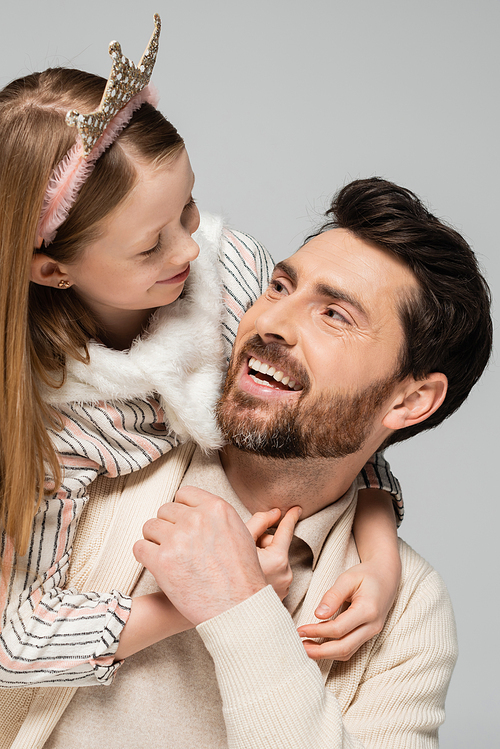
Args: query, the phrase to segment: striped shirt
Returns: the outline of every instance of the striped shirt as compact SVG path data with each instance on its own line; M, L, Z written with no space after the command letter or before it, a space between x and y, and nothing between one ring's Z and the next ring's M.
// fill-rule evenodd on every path
M83 593L65 586L72 546L80 517L88 499L88 486L99 475L114 477L136 471L152 462L178 444L179 439L169 427L159 400L152 396L133 399L120 403L69 403L59 408L63 421L63 430L51 433L64 473L63 483L54 495L44 500L34 520L30 544L26 555L21 558L16 555L11 542L4 534L1 539L2 575L0 581L0 687L15 687L42 684L49 686L83 686L109 683L119 664L113 662L120 635L130 613L131 599L115 590L106 593L90 592ZM240 319L246 310L266 288L273 268L273 262L262 246L245 234L225 229L218 254L223 290L222 334L226 356L230 354ZM395 502L399 502L399 487L383 458L377 454L374 463L366 466L362 478L366 485L386 489L395 495Z

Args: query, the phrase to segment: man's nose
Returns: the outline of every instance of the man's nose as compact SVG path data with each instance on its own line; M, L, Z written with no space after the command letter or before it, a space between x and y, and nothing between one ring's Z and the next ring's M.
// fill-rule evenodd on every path
M293 302L291 297L286 297L270 306L259 315L255 322L256 329L261 338L266 342L279 341L287 345L292 346L298 342L299 330L296 304Z

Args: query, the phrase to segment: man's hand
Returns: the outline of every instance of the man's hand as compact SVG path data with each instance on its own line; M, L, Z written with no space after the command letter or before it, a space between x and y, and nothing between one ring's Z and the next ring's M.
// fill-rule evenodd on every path
M245 600L266 586L266 580L259 563L255 541L235 510L224 500L203 490L192 487L184 487L177 492L175 503L164 504L158 511L157 518L147 521L143 528L144 539L136 542L133 549L136 559L148 569L164 592L181 614L196 625L217 615ZM266 522L268 528L276 518L272 511Z

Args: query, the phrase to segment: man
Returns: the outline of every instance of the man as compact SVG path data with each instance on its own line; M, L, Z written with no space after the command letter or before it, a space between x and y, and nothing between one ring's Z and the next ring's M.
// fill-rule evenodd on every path
M170 638L128 660L112 690L90 691L70 706L50 745L61 746L65 722L101 740L100 728L122 746L293 748L372 747L435 747L446 690L457 653L453 617L446 591L437 573L402 541L400 548L403 570L400 590L383 630L346 663L309 660L296 628L312 622L314 609L338 575L358 560L351 530L356 501L355 478L373 451L440 423L461 404L487 364L491 342L488 290L469 247L460 236L430 215L410 192L374 178L349 184L339 193L330 211L331 221L286 262L277 264L269 289L246 314L240 326L217 418L228 443L217 459L195 454L175 503L164 505L144 529L145 539L135 544L135 553L179 611L198 628ZM296 505L302 509L289 550L294 579L283 604L264 578L255 544L243 521L259 511L266 522ZM321 623L299 630L309 636L321 636Z

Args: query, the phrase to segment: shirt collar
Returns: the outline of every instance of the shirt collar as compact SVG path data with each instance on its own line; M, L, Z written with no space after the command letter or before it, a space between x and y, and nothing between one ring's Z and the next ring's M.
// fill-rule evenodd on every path
M245 523L252 515L236 494L231 486L221 465L218 453L213 453L207 456L198 447L194 454L189 468L181 485L194 485L221 497L233 506ZM298 522L295 528L294 535L301 539L310 547L313 557L313 570L316 565L326 540L331 530L353 500L356 494L356 481L344 495L336 501L310 516Z
M331 531L336 523L346 510L353 500L355 496L356 483L349 488L345 494L336 501L310 516L298 522L295 528L294 535L303 540L311 549L313 556L312 568L314 570L326 540Z

